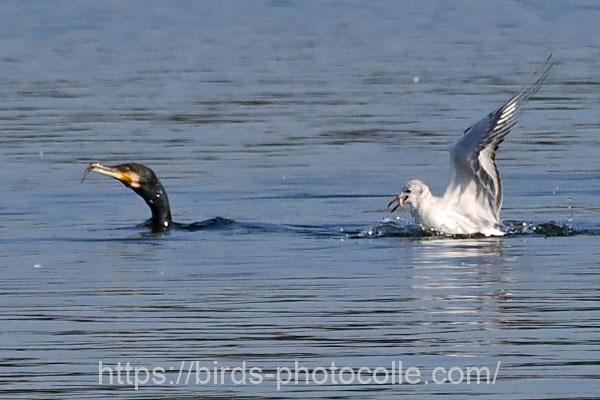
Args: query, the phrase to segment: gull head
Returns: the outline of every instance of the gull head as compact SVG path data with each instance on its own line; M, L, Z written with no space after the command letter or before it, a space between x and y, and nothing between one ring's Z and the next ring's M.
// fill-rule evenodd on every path
M392 199L387 208L392 207L391 212L393 212L400 208L405 204L409 204L413 207L416 207L421 199L430 194L429 188L426 184L419 180L411 180L406 184L401 193Z

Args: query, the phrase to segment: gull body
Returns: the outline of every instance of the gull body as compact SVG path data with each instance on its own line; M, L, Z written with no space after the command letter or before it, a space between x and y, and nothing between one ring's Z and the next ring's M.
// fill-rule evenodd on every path
M411 214L415 222L424 228L443 234L462 234L466 235L479 233L488 236L500 236L504 234L497 226L499 222L489 211L474 204L470 210L465 210L461 205L466 198L474 198L471 194L462 194L448 191L441 197L434 196L426 184L418 180L411 180L405 187L399 196L409 196L401 202L411 204Z
M400 194L391 201L389 206L393 206L392 211L409 203L414 221L424 228L441 234L462 235L482 234L488 236L500 236L505 234L499 227L502 202L502 184L495 161L496 152L511 128L515 125L523 105L539 89L551 66L550 55L531 85L525 87L501 106L465 130L463 135L456 143L450 152L451 180L444 194L440 197L433 195L427 185L419 180L412 180L407 183Z

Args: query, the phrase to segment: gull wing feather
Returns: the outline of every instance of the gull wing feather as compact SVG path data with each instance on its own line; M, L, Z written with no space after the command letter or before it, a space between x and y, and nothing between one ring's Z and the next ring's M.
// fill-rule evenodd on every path
M535 73L533 83L524 87L500 107L465 130L463 135L452 148L450 159L453 171L452 180L447 192L456 195L458 200L466 191L475 189L474 195L483 208L490 211L495 222L499 222L499 215L502 202L502 184L495 161L498 148L515 124L523 106L540 87L545 79L552 65L550 61L552 54L550 54L539 71Z

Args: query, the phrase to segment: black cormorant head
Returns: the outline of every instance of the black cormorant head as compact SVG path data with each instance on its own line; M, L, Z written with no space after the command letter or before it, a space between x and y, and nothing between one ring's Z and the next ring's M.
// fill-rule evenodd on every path
M97 162L93 162L88 165L83 178L90 172L97 172L115 178L143 198L152 211L152 228L153 232L163 232L171 228L172 222L169 203L167 194L155 173L149 168L141 164L135 163L127 163L114 166L105 166Z

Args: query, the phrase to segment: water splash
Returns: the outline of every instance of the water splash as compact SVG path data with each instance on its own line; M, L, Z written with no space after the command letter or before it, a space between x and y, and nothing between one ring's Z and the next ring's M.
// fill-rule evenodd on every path
M347 235L351 238L367 238L390 237L423 237L434 236L433 232L425 230L420 226L415 224L403 224L393 221L385 221L382 223L374 226L370 226L367 228L356 233Z
M501 230L506 232L506 237L526 235L557 236L594 235L600 235L600 227L577 228L572 225L572 219L567 223L561 223L552 221L541 223L508 220L501 223ZM464 238L481 238L486 237L482 234L462 235L451 235L424 229L421 226L413 224L403 224L393 221L385 221L380 224L366 228L354 235L349 236L352 238L356 238L407 237L411 238L420 237L439 237L463 239Z

